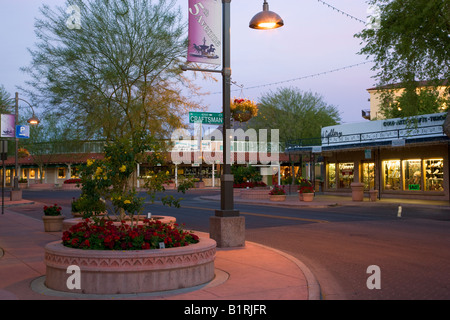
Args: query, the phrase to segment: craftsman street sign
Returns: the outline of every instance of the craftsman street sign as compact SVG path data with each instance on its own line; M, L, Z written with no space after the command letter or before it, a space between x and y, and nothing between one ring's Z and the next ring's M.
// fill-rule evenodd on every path
M200 123L210 125L219 125L223 124L223 114L221 113L198 112L189 112L189 122L192 123Z

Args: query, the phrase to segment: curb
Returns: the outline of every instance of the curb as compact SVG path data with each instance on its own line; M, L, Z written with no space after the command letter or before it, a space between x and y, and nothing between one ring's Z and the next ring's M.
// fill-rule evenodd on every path
M320 285L316 278L308 267L302 262L296 258L290 255L285 252L257 243L253 242L248 242L253 244L275 252L276 253L286 258L292 262L297 265L297 267L301 270L304 275L307 282L308 292L308 300L322 300L321 290Z

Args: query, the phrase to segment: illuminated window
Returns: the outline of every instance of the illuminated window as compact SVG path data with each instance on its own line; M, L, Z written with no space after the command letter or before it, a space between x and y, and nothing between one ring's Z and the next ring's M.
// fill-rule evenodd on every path
M442 157L439 159L427 159L423 160L424 178L425 186L424 191L444 191L444 186L443 182L444 174L443 170L444 166Z
M418 159L414 160L403 160L404 178L404 190L418 191L422 190L422 177L421 160Z
M353 181L354 167L354 163L350 162L352 163L339 163L339 188L351 188L351 184Z
M334 189L335 187L336 189L336 164L334 163L329 163L328 166L328 188Z
M384 177L384 189L387 190L401 190L401 173L400 160L391 160L387 161L383 161Z
M61 167L59 168L58 169L58 179L62 179L66 178L66 168L62 167Z

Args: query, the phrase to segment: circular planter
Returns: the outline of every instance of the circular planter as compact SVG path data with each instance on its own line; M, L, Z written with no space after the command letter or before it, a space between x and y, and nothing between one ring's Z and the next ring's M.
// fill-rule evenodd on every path
M83 221L83 218L79 217L81 218L76 218L64 220L62 224L62 231L66 231L70 229L70 227L79 223ZM152 219L158 220L162 222L163 223L174 223L176 222L176 218L171 216L152 216ZM142 222L145 218L144 216L140 216L140 218L138 223L142 223ZM124 220L127 222L132 222L129 220ZM109 218L113 219L116 217L111 217ZM118 224L121 222L116 222L114 223Z
M66 292L92 294L115 294L156 292L197 286L211 281L214 277L214 264L216 249L216 243L212 238L200 237L200 242L183 247L163 249L123 251L97 250L84 250L65 247L60 240L46 245L45 250L46 277L45 284L50 289ZM80 271L80 288L69 289L67 284L71 274L66 272L69 266L78 266Z
M301 194L302 196L303 201L308 202L309 202L313 201L314 197L314 193L303 193Z
M271 201L278 202L282 202L286 200L286 195L269 195L269 200Z
M63 227L63 221L65 217L61 215L55 216L47 216L45 215L41 218L43 219L44 227L45 232L55 232L62 231Z

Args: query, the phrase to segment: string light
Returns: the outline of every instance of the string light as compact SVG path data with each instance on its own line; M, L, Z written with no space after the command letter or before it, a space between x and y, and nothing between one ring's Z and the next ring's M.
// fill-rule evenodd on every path
M281 81L248 87L244 88L247 90L250 89L254 89L271 86L275 85L279 85L285 83L297 81L305 79L310 78L316 77L348 69L369 63L374 62L372 61L366 61L364 62L363 62L347 66L330 70L323 72L313 74L295 78ZM233 91L238 91L243 89L245 85L237 85L235 81L231 83L241 88L240 89L230 90ZM222 94L221 90L220 92L217 92L211 93L208 95Z
M341 10L340 10L333 6L321 0L318 0L318 2L323 3L321 4L325 5L342 14L345 15L350 18L360 22L364 24L366 24L366 22L347 13Z

